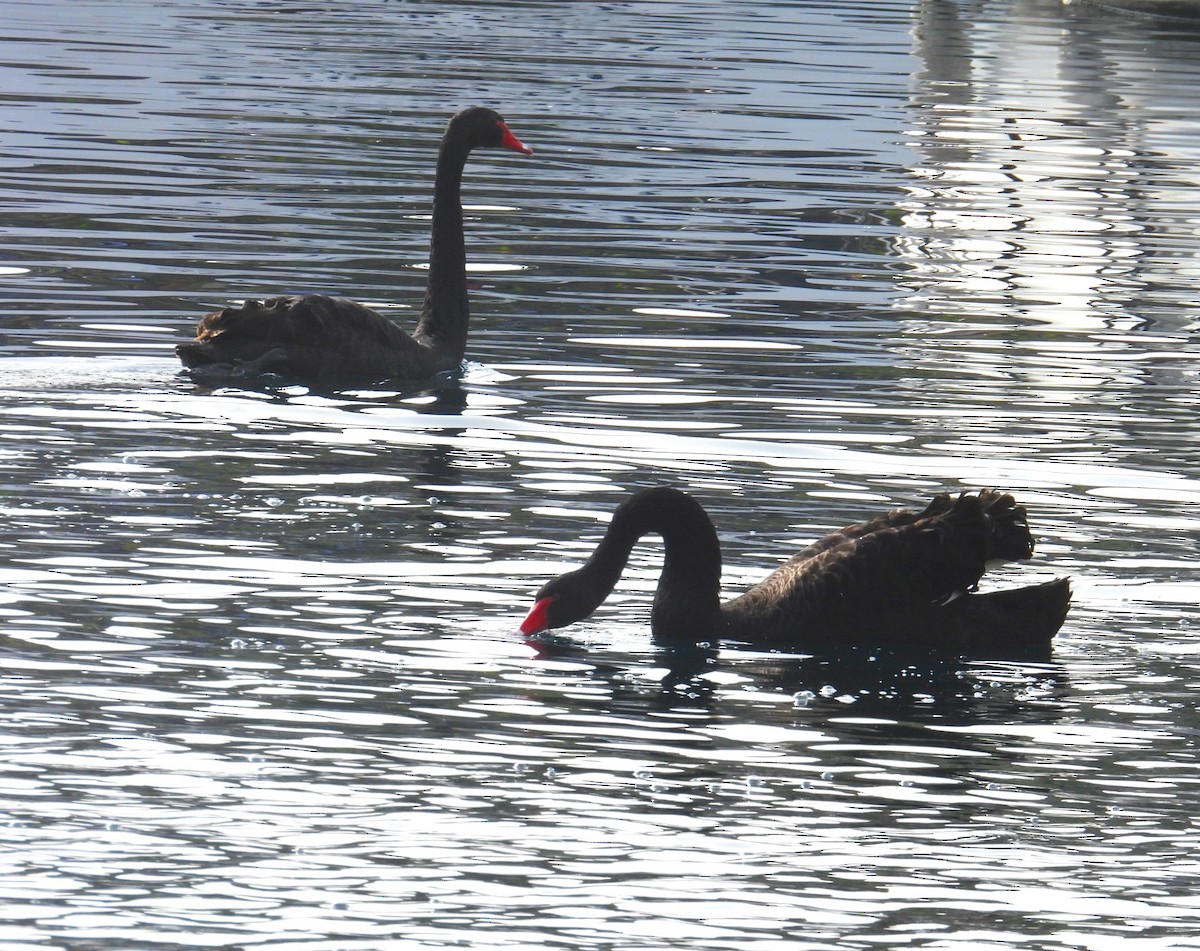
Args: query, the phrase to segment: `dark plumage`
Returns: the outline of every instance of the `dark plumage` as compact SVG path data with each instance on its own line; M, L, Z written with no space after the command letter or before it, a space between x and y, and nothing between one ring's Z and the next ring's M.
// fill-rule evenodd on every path
M447 125L437 162L427 291L418 324L410 336L381 314L348 299L321 295L284 296L249 301L203 316L195 340L176 346L181 362L197 376L242 375L269 372L300 381L320 383L364 383L426 379L437 373L459 367L465 354L469 315L460 188L463 169L472 149L480 147L506 148L527 154L532 152L511 133L497 112L476 106L456 114Z
M1071 597L1068 579L983 594L974 591L989 562L1028 559L1034 550L1024 510L1011 495L994 490L938 496L922 511L899 509L828 535L797 554L759 584L731 601L719 602L721 558L718 537L705 510L688 494L665 486L640 491L618 507L600 544L583 567L546 583L520 630L528 636L588 617L614 589L634 543L645 533L661 534L666 552L650 620L656 640L693 643L727 638L769 648L816 650L846 646L917 647L974 656L1005 656L1046 649L1065 618Z

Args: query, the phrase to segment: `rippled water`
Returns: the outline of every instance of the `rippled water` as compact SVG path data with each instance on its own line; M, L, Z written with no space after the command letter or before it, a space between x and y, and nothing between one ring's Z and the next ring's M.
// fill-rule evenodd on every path
M1200 948L1197 715L1200 675L1197 286L1200 35L1059 3L891 2L373 3L317 7L251 2L29 4L11 0L0 22L0 199L6 240L0 263L0 583L3 622L0 943L6 948L759 948ZM540 656L513 634L539 583L585 556L622 493L662 481L690 488L712 511L726 549L728 590L737 591L821 531L944 489L1000 484L1027 501L1040 545L1034 562L1001 573L1001 585L1071 574L1077 598L1050 663L914 666L725 651L715 658L655 650L646 629L658 558L648 542L607 606ZM465 175L474 318L464 381L414 393L204 390L179 377L171 350L205 309L242 296L315 289L388 303L409 322L422 287L433 151L446 116L471 101L496 106L536 155L476 154Z

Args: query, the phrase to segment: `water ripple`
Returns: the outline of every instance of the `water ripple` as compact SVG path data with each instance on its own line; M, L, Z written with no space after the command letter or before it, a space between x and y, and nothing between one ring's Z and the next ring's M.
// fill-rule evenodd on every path
M3 185L0 481L1 939L5 947L160 948L662 947L1017 948L1196 948L1197 525L1194 271L1195 35L1081 5L853 2L830 6L768 2L357 4L300 17L289 3L110 6L90 1L5 7ZM621 495L665 481L701 497L718 524L731 593L825 530L942 491L999 483L1029 505L1038 558L999 572L999 583L1070 574L1076 601L1049 663L911 664L898 659L656 649L646 619L661 557L654 541L637 548L617 592L594 617L536 651L514 629L540 582L587 557ZM472 321L469 363L460 381L322 394L295 385L209 391L181 378L170 349L212 305L280 290L346 293L411 322L424 284L433 149L447 115L470 100L496 104L536 153L527 162L479 152L464 179Z

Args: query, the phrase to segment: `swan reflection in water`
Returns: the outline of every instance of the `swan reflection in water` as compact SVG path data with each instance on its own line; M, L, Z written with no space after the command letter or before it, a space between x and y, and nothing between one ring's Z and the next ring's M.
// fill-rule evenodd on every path
M565 665L605 688L595 701L607 715L670 717L686 724L733 720L762 724L817 724L845 736L891 742L919 738L923 744L970 745L971 739L958 733L932 734L927 727L1052 722L1058 720L1070 690L1064 667L1043 661L976 661L904 649L882 650L853 647L816 654L768 654L695 645L655 646L649 654L614 655L551 633L531 642L541 661Z

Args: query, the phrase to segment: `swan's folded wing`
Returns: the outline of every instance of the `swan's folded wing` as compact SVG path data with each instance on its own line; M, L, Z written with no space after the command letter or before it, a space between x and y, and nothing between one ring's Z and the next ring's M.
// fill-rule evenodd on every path
M898 508L868 521L853 524L833 531L812 543L792 557L787 564L796 565L824 551L835 548L886 528L895 528L911 523L926 513L917 510ZM948 499L945 495L937 497Z
M203 316L199 324L195 341L179 345L177 352L186 366L194 368L210 364L251 365L258 371L273 372L303 380L336 379L343 377L383 380L397 376L396 368L408 354L417 355L421 348L391 321L367 307L347 299L317 295L250 300Z
M802 553L745 594L723 606L733 636L803 646L850 642L924 644L952 647L966 637L970 614L945 608L973 591L991 558L1026 558L1033 551L1022 509L1009 496L989 491L977 495L939 496L925 511L915 514L901 510L841 533L838 542Z

